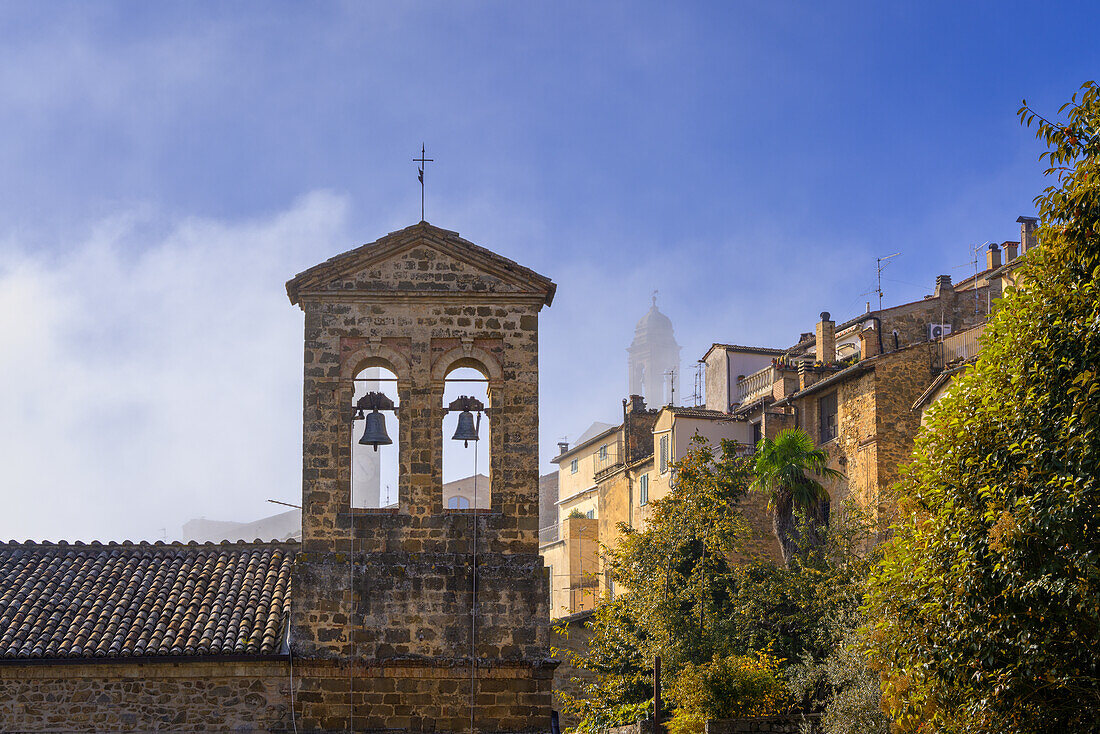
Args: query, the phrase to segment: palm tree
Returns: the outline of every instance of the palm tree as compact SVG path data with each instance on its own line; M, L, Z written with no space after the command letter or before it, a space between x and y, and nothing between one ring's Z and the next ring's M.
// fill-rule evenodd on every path
M784 561L789 564L792 557L822 542L820 530L828 525L829 494L815 477L826 479L843 478L843 474L827 466L828 453L815 447L811 438L805 431L796 428L784 430L774 439L762 438L758 445L755 457L755 479L751 488L770 493L769 506L774 510L773 529L779 542ZM805 525L800 529L795 512L805 518ZM807 537L801 537L804 527Z

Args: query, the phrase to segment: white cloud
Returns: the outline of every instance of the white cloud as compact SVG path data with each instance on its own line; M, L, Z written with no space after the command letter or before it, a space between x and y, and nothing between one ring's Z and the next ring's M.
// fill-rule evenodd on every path
M155 222L148 213L130 213L100 222L80 243L67 245L64 255L47 256L10 237L0 269L0 406L0 460L5 511L0 517L0 537L89 539L158 538L163 527L171 539L185 520L195 516L253 519L269 512L268 496L292 501L300 493L301 313L287 301L282 284L294 273L347 248L345 199L326 193L314 193L263 221L227 222L193 219L175 222L152 241L145 239Z

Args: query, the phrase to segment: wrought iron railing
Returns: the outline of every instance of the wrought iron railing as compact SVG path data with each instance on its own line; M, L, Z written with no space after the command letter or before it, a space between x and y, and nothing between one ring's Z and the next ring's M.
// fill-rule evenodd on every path
M594 455L594 476L599 474L605 470L620 463L621 447L618 441L616 441L598 449Z

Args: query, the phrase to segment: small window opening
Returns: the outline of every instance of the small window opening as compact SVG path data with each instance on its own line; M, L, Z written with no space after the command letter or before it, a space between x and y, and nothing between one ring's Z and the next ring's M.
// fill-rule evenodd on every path
M819 418L819 436L820 443L824 443L837 437L837 394L834 392L820 398L818 402Z
M573 459L570 463L570 472L574 474L578 471L578 459Z
M490 422L486 410L489 404L488 383L481 371L471 367L458 367L450 372L445 379L443 405L447 410L442 421L443 459L443 507L454 510L485 510L491 508L490 469ZM461 427L461 435L477 435L477 440L454 440ZM462 405L461 398L471 398L470 403Z
M398 397L396 375L385 367L370 367L359 372L355 377L351 445L351 506L355 508L376 508L396 507L398 502L398 474L400 450L399 410L360 408L356 406L365 405L369 394L381 394L398 408ZM373 430L383 429L391 443L375 446L361 444L367 428L368 416Z
M660 465L660 472L663 473L667 472L670 458L669 453L669 438L667 434L661 436L659 441Z
M643 506L648 504L649 499L648 495L649 491L649 480L648 473L640 476L639 479L639 505Z

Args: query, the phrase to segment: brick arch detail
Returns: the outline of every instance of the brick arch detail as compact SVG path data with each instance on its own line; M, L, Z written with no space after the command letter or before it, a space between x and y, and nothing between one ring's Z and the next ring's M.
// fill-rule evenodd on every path
M484 349L474 346L463 345L450 350L440 356L433 367L432 374L432 380L440 382L445 380L447 374L454 368L468 366L476 369L480 366L491 384L498 383L502 380L503 374L502 368L496 358Z
M370 344L346 356L341 367L341 378L347 380L352 380L362 370L372 367L382 367L391 371L401 383L405 383L411 378L411 366L406 357L399 352L388 346L380 344Z

